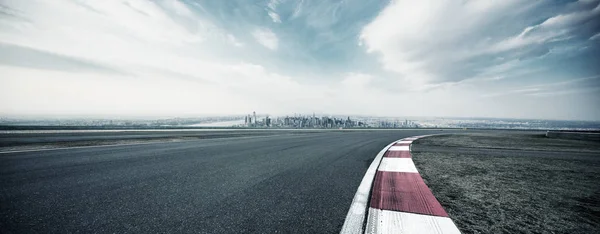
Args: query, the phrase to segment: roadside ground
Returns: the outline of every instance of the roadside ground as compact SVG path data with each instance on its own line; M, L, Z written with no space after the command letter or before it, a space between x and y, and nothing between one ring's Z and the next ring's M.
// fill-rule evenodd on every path
M497 134L480 133L468 134L442 135L423 138L413 142L413 160L425 181L436 197L463 233L594 233L600 229L600 142L583 141L546 138L543 133L528 132L514 133L509 132Z

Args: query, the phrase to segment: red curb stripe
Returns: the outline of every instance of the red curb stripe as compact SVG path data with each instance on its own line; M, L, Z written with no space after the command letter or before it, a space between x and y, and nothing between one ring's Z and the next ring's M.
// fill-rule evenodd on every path
M410 153L410 151L387 151L384 155L384 157L397 158L410 158L412 157Z
M411 143L395 143L394 146L407 146L411 145Z
M372 190L372 194L370 203L370 207L384 210L388 210L406 212L444 217L448 217L448 215L429 189L421 177L419 173L392 172L377 171Z

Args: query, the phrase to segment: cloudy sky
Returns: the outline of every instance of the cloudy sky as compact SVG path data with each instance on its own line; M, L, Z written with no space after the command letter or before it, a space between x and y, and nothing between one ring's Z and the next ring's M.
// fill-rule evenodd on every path
M183 116L248 113L254 111L275 115L301 113L397 116L496 117L600 120L600 9L599 0L562 1L506 0L501 1L437 0L406 1L362 0L329 1L321 0L251 0L0 0L0 116L52 115L127 116Z

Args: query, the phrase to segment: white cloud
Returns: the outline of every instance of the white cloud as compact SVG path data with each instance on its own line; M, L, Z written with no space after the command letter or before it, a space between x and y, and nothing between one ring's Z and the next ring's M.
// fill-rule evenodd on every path
M237 95L237 90L248 89L268 95L272 84L286 88L291 81L266 72L259 72L235 62L220 62L212 48L223 42L239 47L243 45L236 37L220 30L191 12L186 5L178 1L166 1L154 2L133 0L113 1L89 1L85 7L74 1L51 1L25 2L8 0L6 4L27 19L17 30L3 30L4 26L12 27L12 21L0 18L0 43L19 45L78 60L89 61L124 71L122 75L104 73L97 74L90 70L80 72L40 70L36 68L0 66L2 100L0 104L3 113L71 113L88 114L109 113L143 115L217 113L243 113L245 106L251 107L261 99L248 100ZM277 49L277 38L263 30L260 36L265 46ZM236 88L234 84L244 84L243 88Z
M594 75L596 76L582 77L569 80L549 83L544 83L515 88L508 90L504 90L501 92L485 94L481 97L494 97L511 95L515 95L539 97L547 97L560 96L569 94L582 93L597 92L600 88L600 75Z
M171 10L176 14L187 17L193 18L195 16L194 15L188 7L184 4L177 0L166 0L160 3L167 7Z
M549 43L590 37L589 33L581 28L583 24L600 16L600 6L590 9L574 7L562 14L555 15L538 25L527 25L524 16L539 13L538 7L544 2L520 0L496 1L427 0L421 1L397 0L391 2L376 18L361 30L359 45L366 47L367 52L377 55L384 70L397 74L400 79L414 87L424 87L436 83L455 82L480 76L489 76L489 70L500 68L505 63L518 63L522 60L541 57L550 52ZM505 61L499 59L501 56Z
M363 88L369 85L372 80L373 80L373 76L368 74L356 73L348 73L344 79L342 80L341 84L347 87Z
M28 1L8 0L7 5L17 10L27 17L26 26L19 27L16 31L0 30L0 42L15 44L66 55L94 60L107 61L119 66L126 66L130 64L154 64L163 58L150 57L149 54L170 52L193 44L197 48L206 47L207 51L212 47L204 43L208 40L214 40L222 37L221 33L208 22L191 15L185 16L190 18L183 19L170 17L168 11L153 2L137 0L107 1L91 1L83 3L60 0L51 2L45 1ZM183 9L176 10L187 14ZM187 19L194 22L189 25ZM186 6L176 5L181 8ZM81 4L86 4L84 8Z
M514 1L472 1L468 2L447 0L448 1L406 1L400 0L393 2L387 7L369 24L363 28L360 39L366 47L368 52L380 54L384 69L401 74L416 85L422 85L447 79L443 77L453 65L457 65L472 56L473 51L481 50L487 43L483 41L472 42L471 38L480 36L480 29L492 21L501 18L499 12L510 8Z
M581 26L594 19L600 18L600 5L597 5L596 7L590 10L584 10L562 14L549 18L537 25L526 27L522 32L515 36L499 42L491 47L491 51L495 52L521 48L526 46L543 44L547 42L553 42L571 39L576 35L572 35L574 31L579 30Z
M45 0L6 0L2 2L15 17L0 17L0 62L7 61L6 48L21 54L22 63L0 63L0 114L71 114L150 115L243 114L254 110L271 114L310 113L433 116L503 116L505 112L534 118L539 111L535 106L553 106L553 101L521 104L531 99L515 99L510 95L503 96L506 100L492 104L506 106L490 108L490 102L481 102L481 92L495 93L516 88L503 85L504 72L518 69L518 59L509 55L497 56L495 64L488 64L476 74L477 80L456 85L455 69L466 69L464 62L489 52L489 48L504 39L520 35L525 26L502 38L481 39L482 30L498 22L506 9L512 10L514 1L471 1L461 5L451 1L433 2L394 2L361 32L361 42L364 48L379 56L384 67L393 74L400 74L401 80L388 80L375 74L363 73L366 69L349 67L335 71L337 75L314 74L310 79L297 74L310 74L315 71L310 66L305 72L287 68L284 72L275 72L270 63L284 53L271 53L267 50L281 50L279 38L293 38L294 34L276 34L264 25L259 25L247 39L241 31L227 31L198 13L200 5L194 2L191 8L187 1L164 0L160 1L130 0L99 1ZM23 65L31 54L45 55L44 61L63 58L55 63L74 63L61 68L81 67L81 69L48 69L49 63L45 67ZM287 16L312 9L311 1L300 3L287 11L274 0L266 7L269 12L286 12ZM520 95L555 91L558 87L520 87ZM312 14L313 20L334 21L323 17L332 14ZM396 6L412 3L420 4L410 9ZM246 46L254 39L268 51L259 46ZM327 13L336 9L321 2ZM483 83L493 83L493 86L471 87ZM300 63L303 61L291 59L283 63ZM259 8L256 15L264 14L265 9ZM408 99L399 109L397 102ZM566 14L583 11L575 8ZM524 33L524 38L532 35L533 31ZM574 89L583 85L570 84ZM117 72L100 72L112 69Z
M360 113L367 109L376 110L382 107L367 104L374 101L381 102L385 95L368 95L361 85L368 83L371 77L364 74L352 73L344 81L312 85L299 83L300 78L275 73L258 64L241 61L222 62L214 57L211 48L222 39L233 46L243 46L235 36L215 29L204 31L188 23L187 18L195 19L197 15L188 15L185 10L177 8L186 6L175 2L176 9L144 1L121 1L129 5L102 1L90 2L86 8L69 1L41 2L37 5L28 5L16 0L8 5L17 8L30 20L29 26L15 31L0 30L0 42L30 47L50 53L93 62L121 69L125 74L97 73L89 70L78 72L51 70L42 70L38 68L0 65L0 106L1 114L67 114L90 115L102 114L123 115L153 115L236 114L258 110L284 114L298 112L345 113ZM257 29L254 34L258 42L267 48L274 50L278 48L278 37L268 29ZM365 97L356 95L357 90L363 92ZM197 41L188 38L204 38ZM361 102L366 106L355 106Z
M270 10L275 11L277 7L278 4L279 6L280 2L279 0L270 0L268 4L267 5L267 6Z
M299 16L302 12L303 10L304 0L300 0L295 7L292 16L291 14L291 18L295 18Z
M242 47L243 45L243 43L239 42L236 37L230 34L227 34L227 38L229 42L233 45L237 47Z
M278 0L272 0L267 4L267 8L266 10L268 14L268 15L272 20L275 23L281 23L281 20L279 14L277 14L277 7L280 3L280 1Z
M273 33L270 29L264 28L259 28L261 29L256 29L252 34L256 41L265 47L271 50L277 50L278 48L278 43L279 45L278 39L275 33Z
M268 14L275 23L281 23L281 20L278 14L274 12L270 11L269 10Z

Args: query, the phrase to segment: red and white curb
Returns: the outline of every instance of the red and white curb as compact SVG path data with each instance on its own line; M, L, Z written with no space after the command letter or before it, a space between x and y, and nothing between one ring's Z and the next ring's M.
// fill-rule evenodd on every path
M359 233L410 233L461 234L458 229L422 179L412 160L410 149L412 141L425 136L418 136L399 140L388 145L378 154L368 169L366 174L362 181L354 198L341 231L342 234Z

